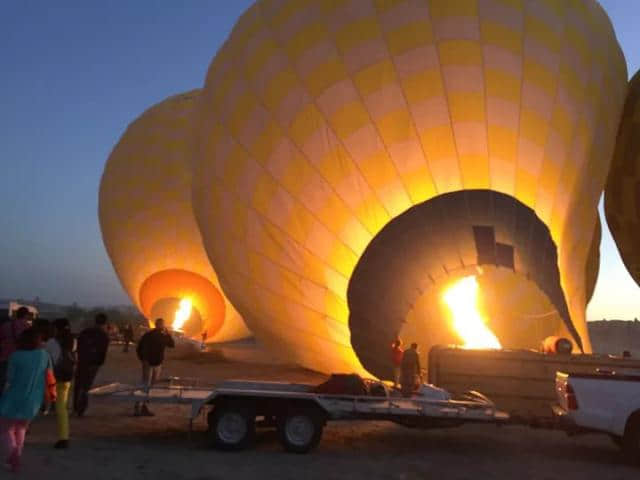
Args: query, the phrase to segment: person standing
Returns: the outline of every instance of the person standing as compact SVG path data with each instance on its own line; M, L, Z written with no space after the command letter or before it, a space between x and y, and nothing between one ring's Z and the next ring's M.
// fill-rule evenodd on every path
M166 348L174 348L175 344L173 339L164 324L164 319L158 318L155 322L155 328L146 333L141 337L136 350L138 357L142 364L142 382L146 392L146 397L143 403L136 402L134 409L134 416L153 416L154 414L147 407L150 389L160 376L164 359L164 353Z
M98 371L105 361L109 344L109 337L106 332L107 328L107 318L105 314L100 313L95 316L95 326L83 330L78 337L77 344L77 369L75 375L75 379L73 405L74 412L79 417L83 417L88 406L88 393L92 386Z
M31 315L27 307L23 306L17 309L15 316L0 326L0 396L5 388L9 356L17 350L17 343L20 336L30 325Z
M414 392L421 382L422 375L417 343L412 343L410 348L404 351L401 366L401 389L403 396L408 397Z
M74 375L77 361L76 346L76 340L71 332L70 324L68 318L60 318L55 320L56 335L55 333L55 340L58 345L58 353L56 357L53 361L54 371L56 382L56 396L57 398L55 406L58 430L58 440L53 447L59 449L66 449L69 445L69 421L68 402L71 385Z
M396 339L391 346L391 359L393 367L393 378L394 382L393 387L398 388L400 381L402 361L403 357L402 342L400 339Z
M7 385L4 394L0 399L0 436L8 455L6 462L13 472L19 470L25 435L30 422L37 414L42 404L45 394L49 394L51 400L55 400L55 380L50 368L50 358L46 351L41 348L41 339L39 331L34 328L28 328L21 333L17 342L17 350L10 355L7 371Z
M134 332L131 323L128 323L126 327L124 328L123 333L123 338L124 344L123 351L124 353L128 353L129 349L129 344L133 342L134 340Z

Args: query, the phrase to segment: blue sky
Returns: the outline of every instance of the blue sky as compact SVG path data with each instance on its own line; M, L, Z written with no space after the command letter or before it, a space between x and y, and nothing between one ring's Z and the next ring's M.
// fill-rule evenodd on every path
M251 2L247 0L221 1L191 0L187 2L162 1L48 1L6 0L0 4L0 161L3 180L0 190L0 297L37 297L58 302L77 302L84 305L128 303L104 250L97 218L97 193L104 162L128 123L148 107L170 95L201 86L210 61L237 18ZM589 318L640 318L640 290L625 271L606 228L601 249L601 271L595 295L589 309ZM640 3L635 0L601 0L611 18L632 74L640 65Z

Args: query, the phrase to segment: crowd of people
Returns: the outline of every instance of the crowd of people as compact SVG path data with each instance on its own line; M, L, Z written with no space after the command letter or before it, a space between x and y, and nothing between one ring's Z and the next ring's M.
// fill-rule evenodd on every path
M54 446L57 450L69 448L70 433L69 420L70 406L75 417L82 418L89 405L89 392L101 367L105 363L110 341L107 331L107 317L101 313L96 315L94 325L81 331L77 336L73 335L69 319L59 318L52 322L39 318L34 319L27 307L20 307L12 318L0 325L0 438L6 453L6 467L15 472L19 470L25 437L31 421L38 415L46 415L54 410L56 415L58 439ZM141 404L136 404L133 411L135 416L153 416L147 405L150 387L158 380L161 371L165 349L174 347L174 342L162 319L157 319L155 328L143 335L139 342L136 350L142 366L142 383L147 392L147 399ZM133 329L130 324L124 331L124 353L133 341Z
M423 382L423 377L418 348L418 344L413 342L407 350L402 350L402 340L396 339L391 346L391 361L393 368L394 389L400 387L402 395L408 397L417 390Z

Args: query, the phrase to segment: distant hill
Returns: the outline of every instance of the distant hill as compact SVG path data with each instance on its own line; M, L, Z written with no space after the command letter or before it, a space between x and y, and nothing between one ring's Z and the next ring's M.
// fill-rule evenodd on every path
M595 353L604 353L619 354L623 351L628 349L634 357L640 357L640 322L635 321L611 320L593 321L587 323L594 352Z

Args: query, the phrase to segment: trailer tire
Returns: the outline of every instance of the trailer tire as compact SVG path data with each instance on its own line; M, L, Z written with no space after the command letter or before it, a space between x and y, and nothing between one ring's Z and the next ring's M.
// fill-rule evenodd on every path
M640 412L637 412L630 417L626 426L624 436L622 439L622 449L625 456L632 463L637 464L640 460Z
M300 454L307 453L315 448L318 444L321 438L324 425L324 419L315 409L309 408L296 408L289 410L278 418L277 427L278 435L281 443L288 452L296 453Z
M623 448L623 437L616 435L610 434L612 435L609 435L611 440L614 444L615 445L620 448Z
M255 439L255 416L251 408L241 405L223 404L215 407L213 411L209 414L209 421L208 436L211 445L221 450L231 451L244 449L251 445Z

